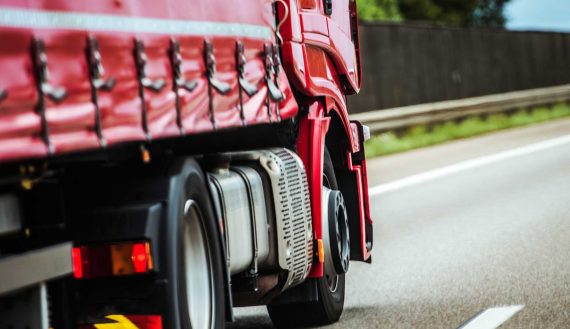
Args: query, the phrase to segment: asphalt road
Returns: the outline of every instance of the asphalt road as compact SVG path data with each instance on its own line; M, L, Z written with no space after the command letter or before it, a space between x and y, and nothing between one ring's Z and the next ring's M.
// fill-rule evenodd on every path
M371 201L375 228L373 264L352 263L348 275L345 310L340 322L328 328L457 328L482 311L493 307L518 305L521 310L505 322L501 328L570 328L570 142L487 163L375 195ZM464 161L556 138L570 133L570 119L514 130L379 159L369 162L371 187ZM237 321L231 328L273 328L264 308L239 309Z

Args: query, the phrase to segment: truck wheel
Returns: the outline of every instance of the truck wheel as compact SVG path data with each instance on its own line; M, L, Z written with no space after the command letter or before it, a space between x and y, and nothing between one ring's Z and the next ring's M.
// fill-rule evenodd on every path
M333 269L325 267L323 277L316 279L311 279L301 284L307 284L316 285L319 299L315 302L299 302L268 305L267 309L272 322L279 328L290 328L307 327L328 325L338 321L343 311L345 292L345 274L336 274ZM334 190L338 190L338 185L336 179L332 162L328 151L325 147L324 158L323 183L324 187Z
M167 274L169 283L168 308L171 318L172 328L199 329L224 328L224 276L221 246L217 227L203 173L197 163L192 160L185 160L180 172L172 181L169 201L167 234L164 238L166 248Z

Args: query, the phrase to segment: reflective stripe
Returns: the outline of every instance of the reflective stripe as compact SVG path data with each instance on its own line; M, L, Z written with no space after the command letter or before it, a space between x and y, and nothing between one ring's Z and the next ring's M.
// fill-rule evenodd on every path
M265 39L269 39L273 32L268 26L247 24L181 20L150 18L97 14L91 14L72 12L45 11L0 7L0 26L6 26L24 28L66 29L96 31L127 32L191 35L236 36Z

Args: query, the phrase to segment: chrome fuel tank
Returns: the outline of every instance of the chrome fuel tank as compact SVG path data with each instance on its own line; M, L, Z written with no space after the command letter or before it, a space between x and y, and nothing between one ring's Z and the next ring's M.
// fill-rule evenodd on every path
M236 166L229 169L219 169L209 174L211 189L214 195L214 203L224 222L224 236L226 240L226 251L228 264L231 275L247 270L252 274L256 273L259 266L265 262L269 254L269 226L262 181L260 176L254 169L243 166Z

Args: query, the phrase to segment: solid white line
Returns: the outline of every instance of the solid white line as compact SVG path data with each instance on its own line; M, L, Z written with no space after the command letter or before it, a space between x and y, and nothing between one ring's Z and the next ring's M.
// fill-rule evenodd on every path
M522 309L525 305L516 305L512 306L497 307L490 308L481 313L467 323L461 326L459 329L493 329L497 328L505 322Z
M369 188L369 196L375 196L422 183L442 177L504 160L544 150L570 143L570 134L560 137L498 153L468 160L444 167L418 174L413 175L394 181Z

